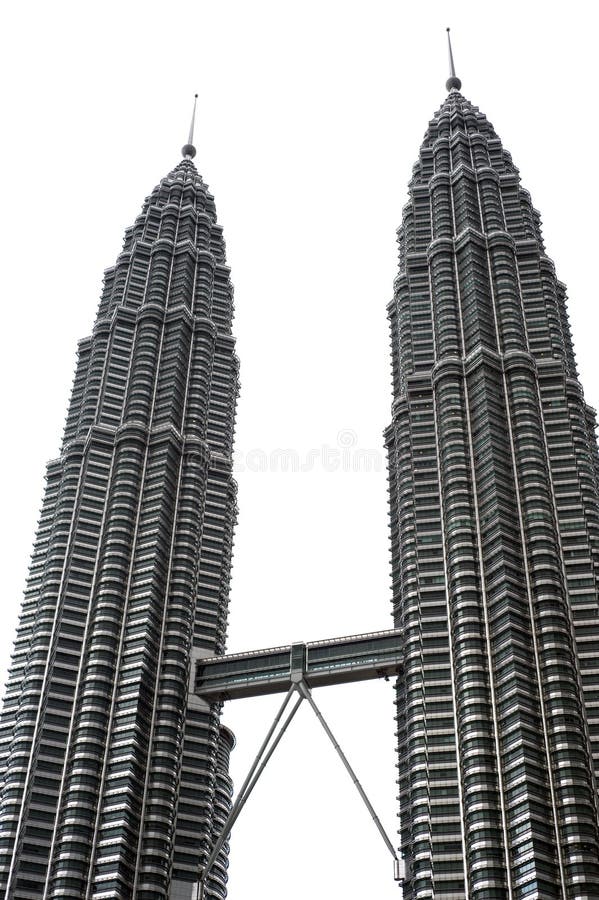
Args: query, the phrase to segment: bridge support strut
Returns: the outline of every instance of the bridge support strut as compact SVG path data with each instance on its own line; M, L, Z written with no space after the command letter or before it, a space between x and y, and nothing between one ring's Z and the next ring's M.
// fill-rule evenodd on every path
M210 854L205 866L201 869L196 889L195 900L205 900L206 883L210 872L233 826L280 741L303 701L307 700L317 718L333 745L356 788L394 860L394 879L401 882L400 862L392 843L348 760L315 702L302 672L298 666L291 674L292 683L274 720L258 752ZM294 693L298 695L277 733L276 730Z

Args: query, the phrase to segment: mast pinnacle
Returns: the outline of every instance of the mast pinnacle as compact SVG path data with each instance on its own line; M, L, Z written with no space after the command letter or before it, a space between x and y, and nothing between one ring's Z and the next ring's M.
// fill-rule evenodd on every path
M449 92L453 89L461 90L461 80L456 76L450 35L450 28L446 29L447 33L449 56L450 72L450 76L446 83L446 88Z
M194 94L194 103L190 126L188 141L182 148L182 153L183 157L193 159L196 154L196 149L193 143L196 110L198 94Z

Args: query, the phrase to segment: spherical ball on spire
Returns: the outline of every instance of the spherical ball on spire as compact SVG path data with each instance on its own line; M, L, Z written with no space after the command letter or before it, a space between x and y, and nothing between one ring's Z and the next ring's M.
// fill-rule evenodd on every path
M450 76L446 83L446 88L449 92L453 89L461 90L461 80L456 76L452 48L450 32L449 26L446 30L447 32L448 48L449 58Z
M184 158L194 159L197 150L193 144L196 109L197 105L198 94L196 93L194 97L194 103L189 132L188 141L182 148L182 154Z

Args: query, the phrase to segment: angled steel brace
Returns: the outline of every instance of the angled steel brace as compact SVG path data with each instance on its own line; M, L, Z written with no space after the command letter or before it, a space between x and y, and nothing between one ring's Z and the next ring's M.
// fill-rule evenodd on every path
M261 775L302 702L304 697L300 694L267 751L267 748L284 713L292 694L297 690L296 684L292 684L256 756L247 776L231 809L220 834L215 843L209 858L206 864L201 871L196 891L196 900L204 900L206 881L217 857L234 824Z
M342 761L375 824L394 860L394 877L397 882L403 880L400 870L400 862L394 847L353 769L315 702L302 673L298 670L292 674L292 683L240 790L206 864L201 870L194 900L204 900L207 878L222 847L246 802L303 700L307 700ZM300 694L273 740L277 726L280 722L294 692Z
M400 862L395 849L363 788L348 760L317 706L305 681L302 679L297 686L301 696L307 700L342 761L359 793L394 860L394 878L398 881L402 880L400 869Z

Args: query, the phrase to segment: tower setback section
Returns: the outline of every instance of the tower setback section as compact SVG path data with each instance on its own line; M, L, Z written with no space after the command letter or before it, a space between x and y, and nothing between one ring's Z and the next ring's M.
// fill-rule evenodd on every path
M183 159L151 193L133 227L126 231L123 250L114 268L107 270L93 335L81 342L60 457L48 464L47 484L1 720L0 896L17 900L35 898L190 898L215 834L221 831L232 790L227 770L233 735L220 725L218 704L211 706L188 692L192 661L224 652L233 530L237 508L231 458L239 370L231 330L233 301L224 243L212 198L195 167L187 144ZM207 897L225 897L227 845L210 874Z
M414 170L399 236L400 267L390 308L394 409L386 435L389 465L395 627L402 631L404 666L397 692L401 845L406 864L405 898L595 898L599 896L599 831L597 781L599 770L599 472L594 413L585 403L576 370L566 308L565 290L545 253L539 217L510 157L486 117L460 93L453 70L447 98L429 125Z

